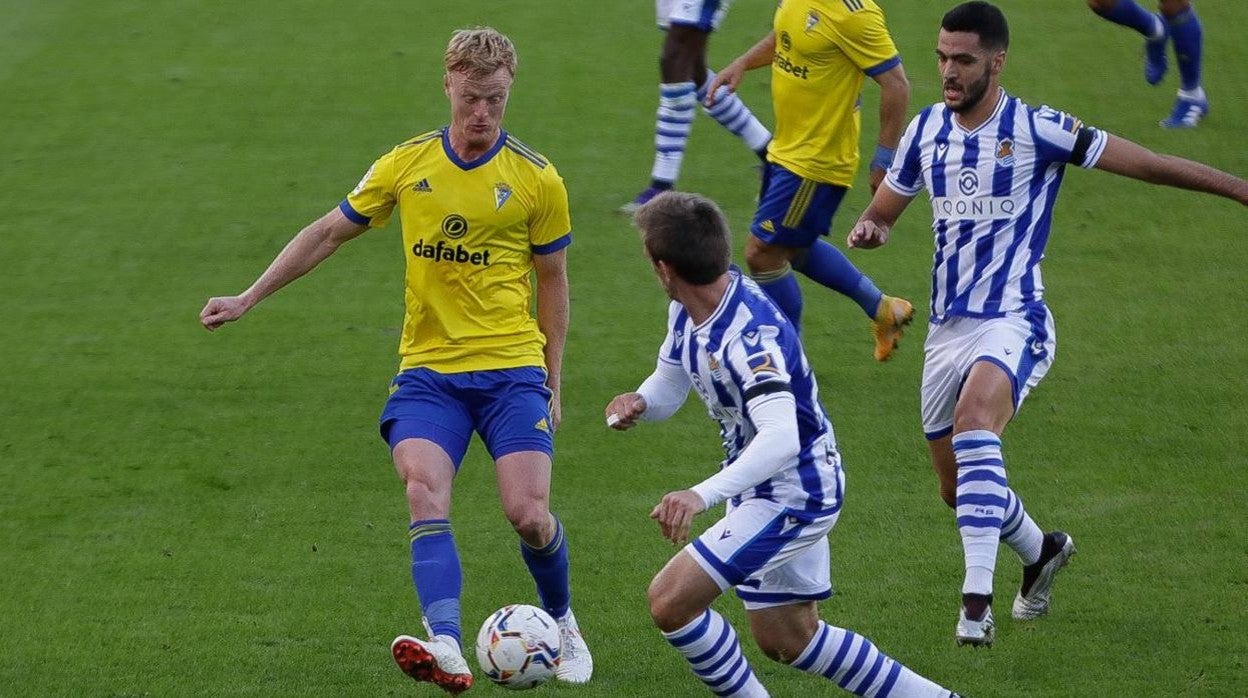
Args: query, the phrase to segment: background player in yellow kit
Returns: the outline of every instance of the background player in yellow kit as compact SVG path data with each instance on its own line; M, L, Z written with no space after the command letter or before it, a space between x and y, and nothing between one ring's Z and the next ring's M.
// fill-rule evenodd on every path
M899 55L885 24L883 13L872 0L781 0L774 15L773 31L719 73L708 88L708 105L712 105L722 84L735 91L746 71L771 64L775 132L769 147L760 200L744 253L752 276L795 325L800 325L802 297L793 269L855 300L873 322L876 338L875 359L887 360L914 311L909 302L885 295L834 246L819 238L829 232L831 220L857 172L860 123L858 101L865 75L881 85L879 142L870 166L873 190L882 181L904 127L910 88Z

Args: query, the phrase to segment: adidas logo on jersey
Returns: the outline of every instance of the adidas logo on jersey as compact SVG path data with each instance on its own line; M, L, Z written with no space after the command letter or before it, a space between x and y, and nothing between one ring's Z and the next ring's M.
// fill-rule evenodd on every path
M418 192L431 193L432 189L427 178L423 178L411 187L412 191Z
M546 418L542 418L537 421L535 425L535 429L544 432L550 432L549 423Z
M772 220L768 219L764 220L760 227L765 231L771 233L775 233L775 229Z

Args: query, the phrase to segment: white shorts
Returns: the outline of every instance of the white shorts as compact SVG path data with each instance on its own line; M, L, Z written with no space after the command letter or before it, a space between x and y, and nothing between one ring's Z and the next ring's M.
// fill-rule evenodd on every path
M988 361L998 366L1008 374L1013 385L1014 407L1016 413L1032 388L1038 384L1052 365L1055 353L1055 331L1052 317L1045 306L1039 305L1023 313L988 319L952 317L940 324L930 324L924 349L925 355L921 394L921 413L924 432L929 441L951 434L955 407L963 383L977 361Z
M691 26L708 33L717 29L728 10L731 0L656 0L656 21L660 29L666 29L672 25Z
M733 586L748 611L812 600L822 600L831 596L829 533L839 517L839 510L817 518L768 500L749 499L730 509L727 515L684 548L724 591Z

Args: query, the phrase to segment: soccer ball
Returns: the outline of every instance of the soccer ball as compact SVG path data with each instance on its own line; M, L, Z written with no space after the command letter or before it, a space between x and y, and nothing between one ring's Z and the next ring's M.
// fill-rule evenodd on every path
M538 686L553 677L560 660L560 637L559 630L553 618L542 609L530 605L516 604L501 608L486 619L477 635L476 652L480 669L491 681L507 689L522 690Z

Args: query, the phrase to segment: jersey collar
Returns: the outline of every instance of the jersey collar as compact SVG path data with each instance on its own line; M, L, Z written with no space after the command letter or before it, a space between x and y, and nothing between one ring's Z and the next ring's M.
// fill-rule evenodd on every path
M730 279L729 285L726 289L723 297L716 308L708 318L694 328L695 332L712 326L724 313L726 308L735 296L740 285L741 269L734 264L730 264L728 272Z
M956 113L951 113L953 124L963 133L964 137L969 137L973 136L990 124L994 123L1001 114L1008 99L1008 96L1003 88L999 88L999 92L998 101L991 115L981 124L974 129L969 130L962 126Z
M503 147L508 137L507 132L500 128L500 133L496 142L487 152L470 162L463 161L451 147L449 139L449 126L444 126L442 130L441 140L444 152L450 161L464 171L472 170L489 162Z

